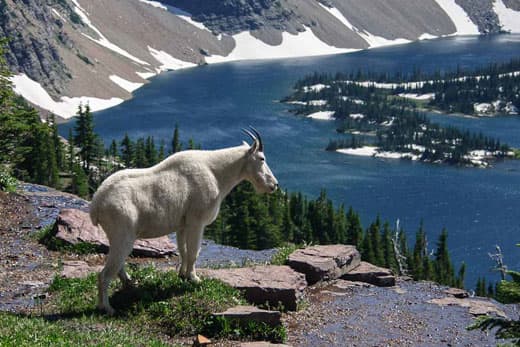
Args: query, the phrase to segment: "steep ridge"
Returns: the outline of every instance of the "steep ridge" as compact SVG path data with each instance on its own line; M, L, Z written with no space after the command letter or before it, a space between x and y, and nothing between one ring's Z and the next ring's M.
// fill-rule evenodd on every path
M94 111L113 106L131 97L133 91L146 83L147 79L163 71L234 60L281 58L340 53L450 35L472 35L505 31L520 32L520 2L516 0L424 0L419 3L405 0L376 0L370 1L348 0L166 0L161 1L139 0L56 0L28 1L0 0L0 34L9 38L7 57L12 72L15 90L33 104L64 118L73 116L79 103L88 103Z

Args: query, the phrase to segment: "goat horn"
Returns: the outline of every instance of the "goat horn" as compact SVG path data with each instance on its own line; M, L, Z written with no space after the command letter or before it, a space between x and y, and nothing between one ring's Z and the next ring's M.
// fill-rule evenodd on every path
M242 128L242 131L246 134L250 136L253 140L253 141L257 142L258 141L255 135L248 130L244 128Z
M257 130L253 127L250 124L250 128L254 133L258 139L259 145L259 151L262 152L263 152L263 144L261 136Z

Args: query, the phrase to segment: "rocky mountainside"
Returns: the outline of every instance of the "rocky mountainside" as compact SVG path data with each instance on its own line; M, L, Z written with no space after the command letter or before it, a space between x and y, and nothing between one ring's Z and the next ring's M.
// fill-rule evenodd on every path
M102 2L98 0L0 0L0 35L8 37L7 58L12 71L15 90L33 104L64 118L72 117L80 102L89 103L94 111L113 106L131 97L131 93L161 71L191 67L208 63L247 59L279 58L339 53L450 35L473 35L505 31L520 32L520 0L425 0L412 2L404 0L179 0L114 0Z

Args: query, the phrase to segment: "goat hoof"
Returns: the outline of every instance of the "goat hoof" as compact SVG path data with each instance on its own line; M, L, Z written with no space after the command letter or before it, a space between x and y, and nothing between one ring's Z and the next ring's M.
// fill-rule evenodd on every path
M196 283L200 283L201 281L201 279L195 274L190 274L188 277L191 282Z
M101 305L102 306L98 306L98 310L103 311L109 316L114 316L115 312L115 311L111 306L107 306Z

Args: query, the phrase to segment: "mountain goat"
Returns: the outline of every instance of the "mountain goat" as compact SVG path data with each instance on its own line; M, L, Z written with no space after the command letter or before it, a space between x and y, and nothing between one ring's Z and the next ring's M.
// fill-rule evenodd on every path
M124 269L125 258L131 253L136 238L155 238L176 231L181 264L179 271L180 276L195 282L201 281L195 271L195 263L199 253L204 228L216 219L222 201L236 185L245 179L253 184L257 192L272 193L277 189L278 183L265 160L261 135L252 127L252 131L242 130L254 140L251 146L246 143L240 146L210 151L192 150L176 153L154 166L146 169L127 169L115 173L105 180L94 195L90 208L90 216L94 225L100 225L106 233L110 246L104 269L100 272L98 280L98 308L110 314L115 313L108 300L108 288L111 281L117 274L125 287L132 284L129 276Z

